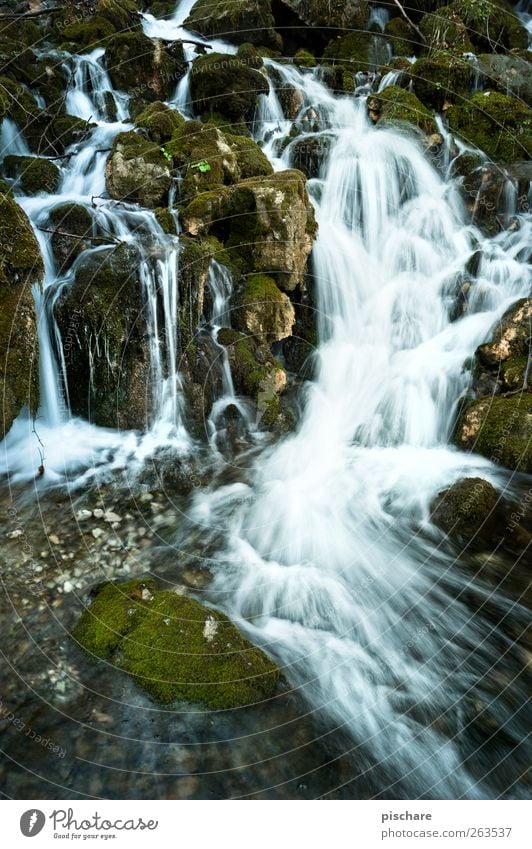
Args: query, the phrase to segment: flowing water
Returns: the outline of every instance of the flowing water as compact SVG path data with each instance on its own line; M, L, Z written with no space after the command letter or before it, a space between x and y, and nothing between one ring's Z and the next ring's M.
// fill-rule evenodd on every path
M498 746L479 747L470 728L472 705L482 702L506 735L505 745L519 772L527 723L521 711L528 693L519 673L493 696L492 676L514 676L511 638L482 612L472 617L468 574L447 551L429 519L429 502L447 485L465 476L480 476L511 491L512 476L481 457L458 452L449 443L458 403L471 378L464 365L504 311L519 298L530 294L531 215L519 215L520 228L488 240L467 223L458 191L428 161L419 139L405 132L372 126L362 97L335 96L321 84L318 71L303 71L267 59L265 67L302 92L302 108L295 120L286 118L273 84L258 106L253 132L277 170L291 166L292 144L278 151L293 122L309 137L326 134L321 172L307 183L320 227L312 256L320 344L315 354L315 379L302 390L302 413L295 433L260 451L239 482L196 491L186 512L187 528L219 540L210 597L279 662L291 687L303 695L319 723L336 730L357 764L360 794L403 797L489 797L497 794ZM131 242L144 227L164 249L162 260L143 259L141 270L150 331L155 420L148 437L104 431L70 417L53 340L56 329L46 295L70 283L73 272L58 282L48 238L37 230L46 264L45 294L38 294L45 443L58 436L66 456L47 458L57 476L72 477L74 452L63 446L68 435L76 444L79 483L92 474L90 457L107 456L110 468L122 468L125 456L142 460L156 444L172 439L180 451L195 450L183 424L183 400L178 370L179 341L176 327L179 255L177 241L159 231L153 213L102 203L94 211L96 225ZM58 202L75 197L92 209L91 197L103 193L105 155L100 153L127 124L126 102L113 94L97 53L77 60L72 70L69 110L99 124L65 169ZM225 349L216 341L220 329L228 326L232 281L226 268L212 262L209 273L212 313L207 318L213 343L219 350L223 388L210 417L211 446L216 450L217 423L230 405L249 415L235 393ZM21 417L6 440L6 462L14 479L31 477L35 455L28 456L30 422ZM167 23L145 15L145 30L150 36L187 37L182 25L193 3L186 0ZM489 599L499 612L521 622L527 616L519 604L494 590ZM37 229L52 198L20 199ZM189 112L189 89L185 79L171 102ZM470 283L468 302L458 319L455 308L465 279ZM466 270L475 251L482 253L475 279ZM165 351L159 348L160 314L165 322ZM4 123L7 144L15 144L13 130ZM109 123L109 94L118 110ZM511 793L518 797L524 792L517 781ZM489 593L479 581L478 594Z

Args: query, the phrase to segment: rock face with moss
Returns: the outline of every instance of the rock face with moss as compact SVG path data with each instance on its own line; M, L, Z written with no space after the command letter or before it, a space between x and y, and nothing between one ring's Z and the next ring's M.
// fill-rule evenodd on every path
M268 84L265 76L242 57L227 54L213 53L197 58L193 63L190 79L190 90L195 112L207 116L215 114L220 115L230 123L248 125L253 119L259 95L268 93Z
M204 606L188 596L168 590L160 590L153 580L137 581L103 584L90 606L83 613L73 632L74 639L91 655L109 662L133 676L136 682L156 701L166 704L176 701L201 703L212 710L233 709L257 703L274 695L279 677L279 669L261 650L251 644L237 629L224 614Z
M469 143L481 149L495 162L504 163L529 159L532 154L532 109L516 98L493 91L477 93L461 104L452 106L448 111L448 116L450 128Z
M142 102L164 101L170 98L174 91L180 78L186 73L186 66L182 45L178 42L167 43L160 40L152 40L140 32L132 32L118 33L109 40L105 54L105 60L110 78L115 88L131 92L136 100Z
M513 96L525 102L528 106L532 107L532 72L531 61L519 55L507 54L481 54L477 58L479 71L483 75L486 87L492 89L496 87L501 93Z
M175 130L183 124L184 120L179 112L169 107L160 101L157 101L148 105L135 119L136 126L144 131L150 140L160 145L170 140Z
M58 271L63 274L72 264L79 255L94 244L88 237L93 236L93 222L92 215L86 207L80 204L66 203L54 207L50 212L49 221L50 227L54 232L52 236L52 245Z
M370 116L374 121L384 124L390 123L397 124L408 124L416 126L425 134L434 134L437 129L432 113L414 94L397 86L389 86L378 95L373 96L368 99L368 108Z
M151 410L149 351L146 336L138 268L140 260L137 250L128 244L89 253L77 270L74 283L66 288L56 304L55 316L61 332L69 395L72 412L101 426L123 429L145 429Z
M38 244L25 213L11 197L0 192L0 427L0 433L2 437L7 433L22 407L26 404L32 413L36 413L39 397L38 364L38 352L35 308L31 289L33 285L40 285L43 273L43 266Z
M193 234L213 234L223 242L235 269L241 273L262 272L273 278L281 289L291 291L302 283L316 230L313 210L306 192L304 175L297 171L292 170L277 173L269 177L247 179L222 191L204 193L197 196L183 211L183 220L186 230Z
M532 350L529 343L532 333L532 299L521 299L518 303L509 309L493 329L490 341L478 347L476 351L475 385L483 394L532 389Z
M137 202L144 206L152 208L163 205L171 183L171 178L169 164L160 147L139 134L129 131L115 137L112 150L106 166L106 184L109 195L115 199Z
M295 322L295 313L294 308L288 296L279 290L273 279L264 274L254 274L247 279L238 299L238 305L234 312L234 324L236 328L254 336L270 345L277 341L280 341L290 336Z
M532 392L520 392L515 395L487 397L474 402L461 414L456 431L456 443L461 448L481 454L494 462L512 469L528 473L532 472Z
M438 494L431 504L431 517L433 522L450 537L460 542L479 544L486 541L486 537L493 543L492 525L496 524L500 525L502 512L498 493L490 483L480 478L464 478Z
M424 57L417 60L411 68L411 77L415 94L424 105L436 111L442 111L444 107L452 103L460 103L469 96L472 72L471 65L461 57L457 57L443 52L429 57Z
M279 34L275 32L270 0L241 0L237 3L232 0L197 0L184 24L186 28L198 32L207 37L220 37L235 44L247 43L268 46L278 49L283 45Z
M322 27L340 29L364 29L368 16L368 3L364 0L280 0L286 6L306 24L313 27Z
M18 185L23 192L30 195L41 193L52 193L57 190L60 179L60 172L56 165L48 159L36 157L9 155L4 158L3 168L5 175L16 180Z

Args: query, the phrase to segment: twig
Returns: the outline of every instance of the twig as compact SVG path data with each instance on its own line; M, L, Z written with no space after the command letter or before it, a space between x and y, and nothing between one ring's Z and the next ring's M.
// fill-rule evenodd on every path
M33 421L33 426L32 431L36 437L38 441L40 447L38 448L41 462L36 474L41 477L45 471L45 458L44 449L45 447L36 429L36 419L34 416Z
M65 237L80 241L87 241L100 242L109 239L117 244L121 244L121 240L110 234L107 236L93 236L85 235L81 236L76 234L70 233L57 229L52 229L41 227L37 228L43 232Z

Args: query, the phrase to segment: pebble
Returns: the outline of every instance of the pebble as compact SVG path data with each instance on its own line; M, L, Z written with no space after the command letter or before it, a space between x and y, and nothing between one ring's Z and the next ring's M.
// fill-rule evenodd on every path
M97 527L93 529L92 529L91 533L94 538L97 539L101 538L105 531L101 528Z
M60 541L57 535L55 534L50 534L48 537L49 542L54 545L60 545Z
M23 533L22 529L15 529L15 530L11 532L7 535L9 539L14 539L18 538L23 535Z
M122 521L121 517L114 512L112 511L106 511L104 515L104 521L105 521L109 523L121 522Z
M76 519L79 521L85 521L93 517L93 512L90 510L86 509L80 509L76 514Z
M63 588L64 592L68 593L73 591L74 587L74 586L70 580L68 580L63 584Z
M99 508L96 508L93 512L94 519L95 518L100 519L104 517L105 514L103 509Z

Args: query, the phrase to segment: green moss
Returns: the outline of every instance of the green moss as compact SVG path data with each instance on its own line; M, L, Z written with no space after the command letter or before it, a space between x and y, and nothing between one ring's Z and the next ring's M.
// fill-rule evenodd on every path
M111 197L121 200L126 199L150 208L156 208L166 202L167 193L171 183L170 164L161 146L147 139L142 135L133 131L128 131L115 137L106 176L107 190Z
M176 222L171 212L166 208L155 208L154 213L159 224L165 233L171 235L176 235L177 233Z
M143 128L148 132L150 139L158 144L162 144L171 139L172 135L177 128L184 123L184 119L177 111L172 109L162 102L157 101L151 104L135 118L135 126Z
M247 280L242 295L242 303L250 303L272 301L281 301L283 297L274 280L270 277L264 274L253 274Z
M140 99L145 102L168 100L174 91L178 81L184 74L186 70L182 43L176 41L171 43L154 42L141 31L116 33L109 41L106 48L105 60L109 75L114 87L128 92L133 95L133 101Z
M456 53L473 52L473 46L470 40L468 30L461 16L461 7L447 6L439 8L435 13L427 13L420 22L420 29L426 39L426 49L429 53L441 50L449 50Z
M375 37L374 34L366 31L355 31L331 41L324 51L323 58L324 64L338 64L347 65L351 71L366 70L372 66L371 53Z
M460 0L451 6L461 17L467 26L472 43L480 50L503 53L508 50L519 49L526 49L528 45L527 32L517 17L510 3L500 0Z
M479 478L464 478L438 494L431 504L431 516L433 523L450 536L462 542L467 542L482 547L487 541L492 547L496 542L495 534L500 521L502 512L497 491L489 482Z
M107 41L115 32L115 27L108 19L102 16L95 15L88 21L76 22L68 25L61 30L62 35L63 47L80 53L89 52L104 45Z
M240 0L236 2L232 0L197 0L184 24L185 28L192 29L208 37L219 36L236 44L250 43L256 45L269 45L276 48L281 46L281 39L274 29L274 21L269 0L262 0L258 2L254 0Z
M448 111L448 118L451 129L471 144L483 150L494 162L505 163L529 158L532 154L532 109L516 98L509 97L497 92L478 92L466 102L451 107Z
M69 267L80 254L90 246L95 247L98 242L85 240L85 236L92 236L93 226L93 219L87 208L81 204L65 203L54 207L50 213L50 226L57 231L52 237L52 245L57 266L59 270L64 271ZM62 234L72 234L72 238ZM103 238L101 244L106 244Z
M197 58L193 63L190 79L191 94L196 112L211 114L218 113L227 118L230 123L251 122L255 112L258 95L268 93L268 84L264 75L252 67L242 58L225 54L214 53Z
M208 270L212 254L208 244L181 235L180 240L181 249L179 259L179 304L178 313L180 328L181 344L183 351L189 346L200 324L203 308L204 288L207 278Z
M4 161L4 172L8 177L17 179L23 191L27 194L36 194L40 192L53 193L57 190L60 179L60 171L54 163L46 159L34 157L8 155Z
M488 375L491 380L491 390L497 389L500 383L503 392L514 391L523 388L526 375L528 388L532 389L532 368L529 368L529 340L531 331L532 311L532 299L522 298L510 308L492 330L491 341L479 346L475 353L476 362L475 371L475 378L481 381Z
M299 67L306 68L314 68L318 64L316 59L314 55L307 49L301 48L295 53L294 60L295 64Z
M240 178L243 179L260 176L268 176L273 174L273 169L268 159L260 147L252 139L242 136L226 133L225 137L230 146L236 154Z
M471 82L471 65L463 59L455 57L451 54L441 52L432 56L418 59L412 67L411 72L415 94L423 104L437 111L441 111L445 103L461 101L468 96Z
M204 607L190 597L167 591L159 591L153 581L133 581L122 584L108 584L102 588L91 605L83 614L73 632L74 637L86 651L109 661L130 674L157 702L168 703L178 700L201 703L212 709L229 709L253 704L274 694L280 671L267 656L243 637L226 616L218 611Z
M421 102L414 94L397 86L390 86L377 96L373 97L367 104L372 109L374 105L380 115L380 119L386 123L406 123L415 125L426 134L436 133L436 127L432 113Z
M521 392L511 396L498 396L481 399L472 403L461 415L457 429L457 444L463 448L467 448L488 458L493 462L527 473L532 472L532 392Z
M140 27L140 22L139 11L136 4L133 0L98 0L96 7L96 14L100 17L107 19L113 26L114 30L119 31Z
M386 24L385 31L385 35L392 47L393 55L409 57L419 52L419 37L408 23L402 18L398 17L392 19Z

